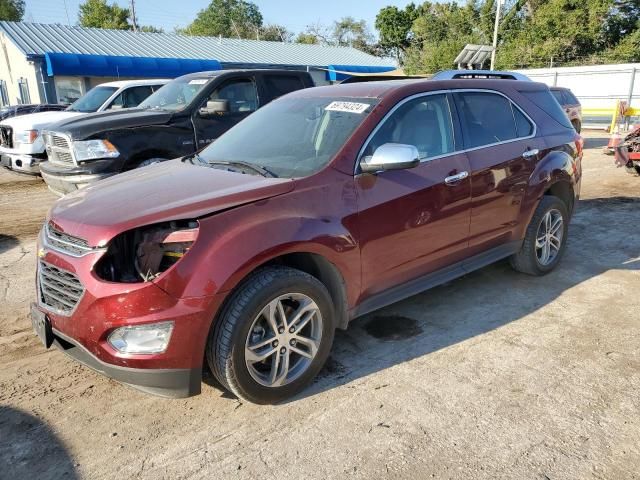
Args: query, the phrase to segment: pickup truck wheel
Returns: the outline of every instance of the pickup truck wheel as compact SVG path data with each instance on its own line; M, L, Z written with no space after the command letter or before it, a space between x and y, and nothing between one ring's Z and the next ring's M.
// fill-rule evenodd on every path
M142 161L138 164L136 168L144 167L147 166L166 161L166 159L162 158L150 158L152 159L147 159Z
M269 267L257 271L234 293L224 307L209 336L206 352L207 361L214 375L221 384L240 398L255 403L264 404L275 403L295 395L312 381L324 364L329 354L334 334L332 314L332 300L325 286L314 277L304 272L286 267Z
M565 249L568 230L568 223L569 217L566 205L558 198L554 196L544 196L537 208L529 225L520 251L509 259L514 270L532 275L539 276L549 273L558 264Z

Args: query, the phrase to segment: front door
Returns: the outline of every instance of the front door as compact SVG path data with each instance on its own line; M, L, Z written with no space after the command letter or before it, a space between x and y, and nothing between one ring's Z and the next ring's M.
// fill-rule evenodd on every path
M226 100L230 103L228 112L223 112L213 115L202 115L197 110L194 116L194 122L196 137L196 150L203 148L253 112L258 108L258 95L254 76L246 77L235 77L224 82L213 91L204 102L203 107L207 101L216 100Z
M421 164L412 169L380 172L376 174L361 174L356 177L359 212L359 225L362 265L363 295L368 296L416 278L463 259L466 252L470 221L470 179L464 175L470 171L469 163L464 153L454 153L457 149L452 123L450 103L447 94L432 94L418 97L404 102L382 122L378 130L368 143L362 157L373 155L376 148L387 143L411 144L417 147L421 157Z

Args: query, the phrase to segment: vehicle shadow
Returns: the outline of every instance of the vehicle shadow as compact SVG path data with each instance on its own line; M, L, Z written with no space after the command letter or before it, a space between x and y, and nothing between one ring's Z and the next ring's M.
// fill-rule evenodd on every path
M337 331L332 353L325 367L312 386L290 401L293 401L344 385L382 370L429 354L519 320L552 302L566 291L601 274L613 270L640 270L640 244L629 241L640 222L640 198L628 197L610 197L581 201L570 226L567 249L559 267L545 277L534 277L514 272L506 260L467 275L457 280L415 296L353 321L346 331Z
M0 234L0 253L10 250L18 245L19 245L19 241L15 236L11 235Z
M74 462L63 441L57 437L53 430L41 420L24 411L6 406L0 406L0 477L10 479L36 479L40 480L66 478L71 480L80 478L75 469Z
M601 148L607 146L609 142L609 136L601 136L603 137L597 136L599 137L583 137L585 142L584 147L586 149L590 149Z

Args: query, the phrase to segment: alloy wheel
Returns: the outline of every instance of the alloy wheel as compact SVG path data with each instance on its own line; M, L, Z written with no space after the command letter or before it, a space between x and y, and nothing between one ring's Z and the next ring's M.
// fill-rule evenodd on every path
M555 260L561 248L564 234L564 221L561 212L556 209L552 209L545 213L539 226L536 237L536 243L535 247L537 260L541 266L548 266Z
M261 385L268 387L278 387L289 384L297 379L309 368L318 351L322 335L322 316L318 305L307 295L296 293L290 293L275 298L264 307L253 321L245 343L245 363L252 378Z

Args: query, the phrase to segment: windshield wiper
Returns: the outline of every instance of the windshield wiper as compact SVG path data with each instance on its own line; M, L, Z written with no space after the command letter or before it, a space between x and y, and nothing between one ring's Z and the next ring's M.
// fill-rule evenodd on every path
M247 162L239 161L223 161L214 160L206 162L210 165L223 165L233 167L237 167L249 169L265 177L277 178L277 175L266 168L265 167Z
M181 158L181 160L184 164L185 161L191 161L192 165L194 163L193 161L194 159L203 164L206 165L209 163L201 157L197 151L193 153L185 156Z

